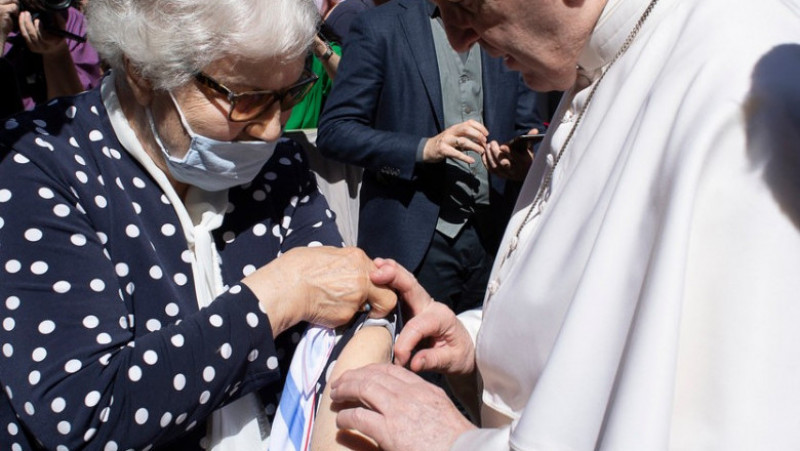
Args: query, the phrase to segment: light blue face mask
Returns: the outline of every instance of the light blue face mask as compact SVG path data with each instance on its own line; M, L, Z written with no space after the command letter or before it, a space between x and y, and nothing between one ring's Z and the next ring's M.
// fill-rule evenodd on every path
M207 191L220 191L251 182L274 152L277 142L251 141L219 141L198 134L193 131L173 96L169 93L178 113L184 128L191 139L189 150L183 158L172 157L163 144L156 130L154 119L149 107L146 112L151 129L156 142L165 157L167 167L172 177L179 181Z

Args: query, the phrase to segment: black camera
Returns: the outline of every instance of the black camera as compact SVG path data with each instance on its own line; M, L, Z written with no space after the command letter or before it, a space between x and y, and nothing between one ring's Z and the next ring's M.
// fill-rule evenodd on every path
M32 13L49 13L61 11L66 9L74 4L75 0L20 0L20 10L26 10Z
M20 10L30 12L33 18L37 18L41 21L43 29L48 32L69 39L80 42L86 42L85 37L75 35L59 28L56 24L54 17L55 14L62 14L66 18L67 9L77 3L77 0L19 0Z

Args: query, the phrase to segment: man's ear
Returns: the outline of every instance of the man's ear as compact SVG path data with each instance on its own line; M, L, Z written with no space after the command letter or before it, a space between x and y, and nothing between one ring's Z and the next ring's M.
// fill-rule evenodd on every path
M137 103L143 106L147 106L152 102L153 92L152 84L146 79L142 75L139 69L134 66L126 56L123 61L125 71L125 78L132 91Z

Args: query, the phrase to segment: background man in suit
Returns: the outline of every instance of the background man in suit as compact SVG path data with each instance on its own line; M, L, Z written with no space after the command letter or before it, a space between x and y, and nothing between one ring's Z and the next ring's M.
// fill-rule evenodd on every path
M481 304L494 254L520 186L487 173L480 157L491 141L504 142L535 127L543 133L543 126L535 117L534 93L524 86L519 74L504 67L500 59L490 57L476 45L464 52L455 52L448 42L435 5L425 0L396 0L362 13L352 24L337 77L320 120L317 144L323 155L365 168L362 184L358 244L372 257L391 257L414 272L432 296L459 312ZM527 165L531 157L515 155Z

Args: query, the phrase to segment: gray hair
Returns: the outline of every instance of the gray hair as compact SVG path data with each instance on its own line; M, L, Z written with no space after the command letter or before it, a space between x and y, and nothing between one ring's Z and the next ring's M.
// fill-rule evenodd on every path
M306 52L312 43L320 18L313 0L90 0L86 9L89 42L113 69L124 70L124 57L157 89L171 89L186 83L192 75L223 56L234 56L244 58L276 58L280 61L292 60Z

